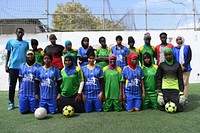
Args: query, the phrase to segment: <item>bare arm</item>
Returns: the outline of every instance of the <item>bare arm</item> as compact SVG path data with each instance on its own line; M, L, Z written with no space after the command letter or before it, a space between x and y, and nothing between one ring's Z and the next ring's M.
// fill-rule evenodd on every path
M8 74L9 70L8 64L10 56L10 51L7 51L6 59L5 66L5 70Z

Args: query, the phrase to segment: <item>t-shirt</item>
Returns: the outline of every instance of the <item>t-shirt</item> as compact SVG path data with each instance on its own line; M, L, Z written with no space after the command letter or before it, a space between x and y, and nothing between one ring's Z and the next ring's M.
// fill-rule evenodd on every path
M99 57L109 57L109 56L111 53L111 49L109 48L104 49L102 48L97 48L96 51L96 56ZM98 65L102 67L102 68L108 65L108 61L105 62L103 61L99 62L96 62L96 65Z
M144 79L145 92L149 94L155 94L157 91L157 84L156 77L157 67L159 66L155 65L151 65L150 67L143 66L142 71L143 69Z
M56 67L52 67L48 69L46 69L43 67L39 67L37 73L36 77L40 82L40 98L45 99L55 99L57 97L58 93L57 83L56 83L57 81L62 79L61 76L59 69Z
M118 99L120 94L120 82L122 82L123 81L122 70L120 67L117 67L113 70L109 69L109 67L107 66L103 68L103 71L105 83L105 95L106 99Z
M65 48L61 45L56 44L54 45L50 44L52 45L48 45L45 49L44 52L48 54L51 54L53 58L51 65L59 68L60 69L64 68L63 67L62 58L61 59L63 49Z
M139 65L140 54L139 53L139 49L135 48L134 49L128 48L129 54L132 52L134 52L138 54L137 66L138 65Z
M84 79L82 71L80 68L81 67L76 66L76 72L73 74L69 76L66 74L65 69L62 69L61 74L62 78L61 91L61 95L63 96L70 97L78 93L79 85L81 81L84 81Z
M141 67L137 66L135 70L131 69L129 66L125 66L127 67L124 67L122 74L123 74L123 78L125 81L125 93L127 97L130 94L134 96L136 97L134 98L141 98L141 79L145 78L144 77Z
M83 92L87 99L88 98L98 98L98 96L100 92L100 84L99 79L102 78L103 78L103 72L101 67L99 66L95 66L95 68L91 70L87 68L87 65L82 67L82 71L84 76L85 81L84 82L84 90Z
M43 65L43 59L44 51L40 50L41 51L37 50L39 51L35 52L35 58L36 62L37 62Z
M155 47L153 46L145 47L147 46L141 46L139 50L140 54L141 66L144 66L143 56L145 52L148 52L150 54L151 58L152 64L155 64L155 59L154 61L155 53Z
M83 49L85 48L81 47L78 49L78 53L77 56L83 57L87 57L87 55L86 54L88 49ZM88 61L86 61L82 63L79 65L84 66L88 64Z
M26 96L35 97L35 80L37 72L39 67L41 67L41 64L37 63L35 63L31 66L30 66L26 63L22 63L20 66L19 73L19 77L23 78L22 79L22 82L20 84L19 96L25 97Z
M21 64L22 63L26 61L26 52L29 48L29 46L28 42L23 40L21 41L14 39L12 39L8 41L5 48L6 50L10 51L10 55L8 67L12 69L19 69Z
M126 56L128 56L129 52L128 53L128 48L122 45L122 47L121 48L117 48L117 46L113 46L112 49L112 53L116 55L117 57L117 58L116 62L117 66L121 67L123 69L125 65L126 67L127 62L126 64Z

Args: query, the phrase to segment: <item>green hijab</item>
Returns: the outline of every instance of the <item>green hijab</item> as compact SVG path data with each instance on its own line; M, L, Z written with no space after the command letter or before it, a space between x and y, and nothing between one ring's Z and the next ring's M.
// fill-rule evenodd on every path
M167 60L165 57L165 62L169 65L173 65L174 63L174 56L173 52L171 48L167 48L164 50L164 54L167 53L171 53L173 57L172 58L171 60Z

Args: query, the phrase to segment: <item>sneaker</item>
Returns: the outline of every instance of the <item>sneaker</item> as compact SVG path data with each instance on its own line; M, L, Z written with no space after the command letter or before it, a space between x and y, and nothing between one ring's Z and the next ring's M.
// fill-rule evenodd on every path
M14 104L13 103L9 103L8 111L15 109L14 108Z

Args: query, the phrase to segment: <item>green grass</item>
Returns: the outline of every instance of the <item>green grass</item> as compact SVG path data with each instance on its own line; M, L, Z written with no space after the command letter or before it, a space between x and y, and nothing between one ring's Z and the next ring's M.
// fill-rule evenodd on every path
M47 119L41 120L37 120L33 114L29 114L23 115L20 114L18 108L11 111L7 111L8 102L7 97L7 92L0 91L0 133L38 133L36 132L42 133L46 132L51 133L72 133L76 132L83 133L87 132L90 133L102 132L107 133L129 132L144 133L159 133L163 132L184 133L188 132L193 133L200 133L200 84L191 84L189 87L190 98L189 104L185 107L185 112L172 114L167 113L156 110L144 110L139 112L135 112L129 113L125 111L119 112L111 112L103 113L105 112L97 113L95 112L91 113L87 113L77 114L73 117L67 118L60 114L52 115L48 115Z

